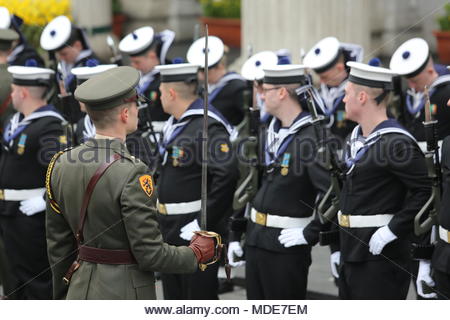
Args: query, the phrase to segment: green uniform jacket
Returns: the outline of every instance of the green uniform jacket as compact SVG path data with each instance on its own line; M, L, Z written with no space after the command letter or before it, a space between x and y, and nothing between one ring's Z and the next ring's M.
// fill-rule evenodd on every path
M5 122L14 111L11 101L6 104L6 100L10 97L11 89L12 76L7 70L8 64L0 64L0 127L0 131L3 130Z
M191 273L197 271L197 262L193 251L186 246L176 247L164 243L156 220L156 194L152 188L142 186L139 178L148 175L148 168L144 163L130 155L125 146L118 140L92 139L77 147L62 154L53 166L49 166L50 180L47 185L51 187L53 198L59 206L61 213L57 213L47 200L47 234L48 254L53 275L54 299L156 299L154 271L173 273ZM137 265L116 265L98 264L82 261L80 267L74 274L69 286L64 284L63 277L75 258L76 243L74 236L79 223L82 200L86 186L96 170L113 152L120 153L124 158L112 164L98 182L93 192L88 208L84 231L84 244L91 247L107 249L130 249L137 261Z

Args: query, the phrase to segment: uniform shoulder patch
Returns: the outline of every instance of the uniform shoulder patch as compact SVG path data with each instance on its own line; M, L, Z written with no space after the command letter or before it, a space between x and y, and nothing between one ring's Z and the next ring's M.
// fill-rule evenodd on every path
M153 193L154 187L153 189L153 184L152 177L149 175L144 175L139 177L139 181L142 188L146 194L147 194L150 198Z

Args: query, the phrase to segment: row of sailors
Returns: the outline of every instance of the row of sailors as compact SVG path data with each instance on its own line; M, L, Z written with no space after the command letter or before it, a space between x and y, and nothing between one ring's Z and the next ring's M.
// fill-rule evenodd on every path
M278 222L290 216L294 219L302 210L293 208L289 214L290 197L297 197L285 191L286 201L280 201L283 192L277 191L276 187L285 184L285 179L276 184L274 176L278 179L294 174L294 180L298 179L289 167L294 159L294 151L289 152L287 146L283 151L282 142L300 132L312 134L312 130L301 130L308 122L303 118L308 116L305 108L299 113L293 110L288 114L297 116L286 123L273 108L281 108L270 104L267 97L272 90L278 90L278 85L288 86L293 84L305 86L310 86L310 77L305 75L305 67L292 65L277 67L279 61L275 53L264 52L251 57L242 68L242 75L251 82L255 81L259 86L259 91L256 95L261 102L262 118L265 118L265 111L272 117L269 123L268 135L274 135L279 142L273 144L277 150L268 151L270 157L282 162L280 170L266 176L254 201L249 217L260 230L255 228L250 224L248 231L247 249L249 292L249 298L275 298L286 297L272 284L293 282L292 290L283 290L288 297L304 297L310 247L304 245L313 245L317 240L308 236L304 231L316 227L305 223L294 227L293 220L286 224ZM434 117L438 120L438 131L439 139L443 139L447 134L446 124L448 124L446 105L449 93L445 76L439 76L433 64L427 44L421 39L412 39L403 44L392 57L390 68L394 73L407 77L410 88L406 100L407 112L402 113L406 127L414 137L409 137L405 130L400 133L420 142L425 140L421 123L424 118L424 98L422 93L425 86L430 86ZM345 89L348 85L351 64L347 64L348 60L362 61L362 49L350 48L331 37L322 40L312 48L304 58L304 65L316 71L322 81L319 91L322 98L317 98L316 102L324 114L328 116L328 125L333 133L344 139L350 132L359 137L359 129L353 121L358 117L348 117L344 99ZM164 121L170 118L161 104L160 92L161 68L156 65L165 65L167 52L173 40L173 34L167 31L157 34L148 26L135 31L123 39L119 46L122 52L129 54L133 67L143 66L140 80L137 89L138 93L152 104L150 111L152 121ZM47 26L42 35L41 46L47 50L54 51L62 62L58 71L63 81L63 88L69 92L74 92L75 75L81 81L115 66L96 66L95 57L79 31L66 17L58 17ZM210 37L208 77L212 83L209 87L210 101L215 107L214 112L218 122L223 123L230 135L232 125L237 125L244 119L243 100L242 93L247 86L244 80L237 74L227 72L224 59L226 49L221 40L215 37ZM17 116L12 118L5 133L6 152L12 151L20 155L28 148L27 135L17 133L17 129L26 130L32 120L39 119L39 115L33 119ZM282 278L267 284L266 272L274 271L278 274L293 276L289 270L268 268L264 270L257 270L258 266L255 262L261 259L268 261L277 261L289 268L299 267L294 261L300 260L300 268L305 271L295 280L290 277ZM28 66L26 70L19 68L9 69L13 74L16 85L23 86L28 81L45 78L48 84L53 71ZM176 201L179 191L190 186L192 180L177 188L173 188L173 182L170 178L168 183L173 189L166 198L174 198L166 201L162 200L159 207L169 215L171 209L179 212L176 202L182 202L185 209L187 202L192 204L189 214L195 214L199 209L197 200L187 201ZM198 77L200 81L204 75L204 39L198 39L189 50L187 56L189 62L200 67ZM172 224L167 234L175 233L176 238L181 242L190 239L191 232L198 229L198 218L187 221L183 220L184 225L180 225L181 234ZM302 198L305 215L311 216L310 208L314 206L315 194L311 193L306 184L301 183L298 187L289 189L297 194L308 194L307 200ZM163 140L168 142L163 153L174 160L162 163L175 168L179 166L183 151L182 146L167 148L169 143L167 135ZM82 116L77 129L85 137L95 135L95 127L87 116ZM321 176L326 177L326 172L319 167L314 172L310 183L315 184L316 194L326 191L326 183L320 184ZM356 74L360 70L368 72L367 82L358 83L371 87L374 74L379 73L354 64ZM385 227L378 235L378 239L395 239L401 234L395 230L387 231ZM49 106L39 111L43 117L52 117L58 119L57 112ZM2 38L10 43L18 37L9 31L2 31ZM42 201L38 200L39 196L33 196L32 206L41 210L30 213L42 212ZM234 189L232 179L228 179L228 185L220 188L229 197L230 192L226 192ZM164 130L168 134L179 119L172 119ZM352 258L336 259L338 250L333 250L333 260L353 262ZM362 207L342 210L347 214L362 211ZM24 201L29 200L28 194L25 199L13 198L15 203L20 200L21 207L27 207ZM200 116L199 112L193 112L199 107L192 106L190 116ZM350 298L365 297L357 294L363 294L357 290L355 294L345 296ZM281 209L286 216L279 219L277 214L267 214L267 212L279 213ZM401 131L398 124L387 122L386 127L394 127ZM350 262L348 274L361 271L360 269L349 271L354 267ZM231 146L221 146L221 151L227 153ZM224 216L228 216L231 208L221 210ZM363 256L372 259L365 246ZM4 185L3 189L13 191L15 187ZM167 289L167 299L176 290ZM274 76L261 71L264 70L274 70ZM276 203L281 203L283 208L270 207ZM6 175L21 171L17 169L4 173ZM58 135L60 143L65 144L62 135ZM286 251L294 255L277 255ZM214 286L210 286L213 293L208 297L214 297ZM266 231L273 234L267 237L263 236ZM360 279L357 284L362 286L365 282ZM404 287L396 297L402 296ZM270 159L266 166L272 168ZM270 252L277 252L275 259ZM17 146L12 146L17 137ZM281 257L286 258L286 262L281 262ZM27 178L34 176L31 171ZM73 60L63 60L71 56ZM303 253L298 256L297 249ZM368 266L375 269L380 266ZM385 220L380 227L387 224ZM233 246L239 251L235 242ZM12 180L5 177L4 181ZM307 188L304 192L298 191ZM266 283L269 289L264 288Z

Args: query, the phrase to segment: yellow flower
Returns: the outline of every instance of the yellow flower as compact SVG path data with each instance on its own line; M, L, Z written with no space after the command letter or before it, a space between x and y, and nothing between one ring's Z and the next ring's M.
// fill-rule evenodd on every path
M5 7L9 10L11 14L15 14L23 19L25 24L44 26L54 18L60 15L65 15L70 18L70 0L0 0L0 5Z

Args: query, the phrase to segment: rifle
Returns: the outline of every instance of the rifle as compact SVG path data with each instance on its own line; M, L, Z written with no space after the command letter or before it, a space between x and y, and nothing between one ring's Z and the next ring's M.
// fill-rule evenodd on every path
M424 90L425 102L425 120L423 123L425 130L425 134L427 145L427 150L425 153L425 158L428 174L432 181L432 192L428 200L415 217L414 224L415 234L420 235L429 231L433 225L437 223L437 218L441 209L440 206L442 190L442 176L439 155L439 151L437 131L437 120L433 119L430 108L430 100L428 88L426 86ZM428 215L425 220L422 222L423 215L429 211Z
M247 81L247 87L243 94L244 102L244 109L246 113L246 124L245 131L249 136L241 135L235 144L238 146L237 151L246 161L240 168L241 175L244 176L234 194L233 201L233 209L236 211L243 209L247 203L251 201L256 194L259 184L259 173L260 175L259 159L261 159L260 140L261 129L260 126L260 107L257 102L255 85L256 81ZM247 48L248 57L250 58L253 54L253 47L249 44Z
M155 165L150 166L150 172L154 175L156 171L157 167L156 163L158 163L159 152L158 150L159 138L153 127L151 114L150 109L151 107L150 102L143 102L140 98L138 101L138 111L142 111L143 119L144 126L141 128L142 132L141 136L145 142L150 135L154 143L150 146L155 148L151 151L152 156L157 155L153 162ZM144 142L144 149L146 146ZM148 141L152 141L149 138Z
M49 93L49 100L56 99L57 103L58 104L63 115L68 121L62 125L65 127L65 135L68 141L68 145L75 145L75 140L74 133L75 135L73 116L72 118L71 105L75 101L71 92L66 93L68 94L63 95L60 89L60 84L58 78L58 62L54 52L48 51L49 59L52 63L52 68L55 72L54 81L55 81L54 92Z
M116 64L119 66L123 66L122 57L120 53L117 49L114 39L109 35L108 35L106 41L107 39L107 44L111 51L112 56L111 56L110 61L112 64Z
M322 115L318 115L314 100L314 96L312 92L312 88L307 88L306 90L308 94L306 99L309 111L312 117L312 121L319 146L318 151L319 159L323 159L325 164L325 168L330 172L331 180L330 186L319 204L317 210L322 222L331 221L336 215L339 209L339 198L341 190L341 183L343 175L342 171L339 165L335 154L327 140L327 136L323 124L325 117ZM297 90L297 96L304 92ZM331 198L331 205L326 208L330 200Z
M245 109L247 114L248 124L248 137L239 139L237 144L238 146L238 152L249 162L241 171L248 172L234 193L233 202L233 210L239 210L245 207L248 202L254 197L257 191L259 183L259 165L258 165L260 157L259 141L260 127L260 107L257 105L256 92L253 88L253 83L249 83L252 87L245 91L244 92Z

